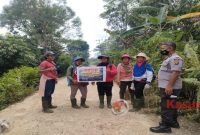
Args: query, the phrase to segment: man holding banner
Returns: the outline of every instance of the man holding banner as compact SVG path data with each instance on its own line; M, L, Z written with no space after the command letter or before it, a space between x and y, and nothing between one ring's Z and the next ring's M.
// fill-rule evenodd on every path
M81 107L85 108L89 108L89 106L85 104L87 96L87 88L88 82L80 82L78 81L77 68L80 67L81 67L83 61L84 63L85 59L81 57L76 57L74 60L74 64L70 66L67 70L67 76L69 84L69 85L71 88L71 94L70 96L72 108L79 109L80 109L80 106L77 105L77 101L75 97L77 93L78 89L79 89L82 95L81 100Z

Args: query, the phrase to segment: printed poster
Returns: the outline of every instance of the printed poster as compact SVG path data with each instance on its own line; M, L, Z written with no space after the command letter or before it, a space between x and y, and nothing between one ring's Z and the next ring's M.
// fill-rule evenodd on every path
M92 81L101 82L105 82L106 80L106 67L104 66L97 66L99 67L93 66L89 66L91 67L77 67L77 72L78 82L87 82Z

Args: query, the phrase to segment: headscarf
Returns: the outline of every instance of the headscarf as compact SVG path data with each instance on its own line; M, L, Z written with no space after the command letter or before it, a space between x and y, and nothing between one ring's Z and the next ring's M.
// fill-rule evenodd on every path
M132 69L130 65L129 64L125 65L124 63L121 63L121 65L125 71L127 73L131 73L132 71Z
M143 75L143 73L144 75L147 70L149 71L152 71L153 72L152 66L149 64L145 62L140 66L137 64L134 65L133 74L135 77L139 77Z

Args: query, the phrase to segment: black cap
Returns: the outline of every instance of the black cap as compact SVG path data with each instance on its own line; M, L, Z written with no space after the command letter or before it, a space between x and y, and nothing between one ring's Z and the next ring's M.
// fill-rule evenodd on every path
M105 55L100 55L99 54L98 59L102 59L104 57L108 59L109 59L109 56Z

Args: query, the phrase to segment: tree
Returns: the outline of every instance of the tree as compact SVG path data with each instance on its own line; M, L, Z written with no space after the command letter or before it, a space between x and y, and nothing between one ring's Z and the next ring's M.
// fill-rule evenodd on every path
M129 6L133 0L105 0L103 1L107 3L105 5L104 7L105 11L100 15L103 19L107 19L107 25L111 27L111 29L115 30L124 31L122 30L127 30L128 25L127 24L127 19L129 12Z
M14 36L10 34L8 34L4 37L0 37L0 70L1 68L0 74L1 74L9 70L10 69L24 65L25 66L35 66L37 63L36 56L29 47L28 43L21 37L17 36Z
M69 54L63 53L58 57L58 60L56 62L58 70L59 76L65 76L66 74L67 69L70 65L71 63L71 59Z
M89 56L89 44L88 46L87 42L80 40L70 40L72 41L68 41L67 46L67 51L70 55L73 60L76 56L80 56L86 59L86 61L88 60Z
M122 15L123 12L119 12L122 10L116 8L116 5L120 6L124 2L121 0L114 1L112 0L105 0L105 11L101 15L101 17L107 20L109 29L104 30L111 36L101 44L106 44L106 53L113 53L121 55L122 53L127 52L131 54L134 52L136 53L141 51L145 52L154 58L153 64L159 62L158 55L156 52L157 48L156 46L161 42L168 41L176 41L178 45L178 51L184 56L183 52L186 42L190 42L196 44L199 39L199 23L199 17L196 15L199 15L199 4L197 4L200 0L191 0L193 1L183 0L176 1L168 0L137 0L128 1L132 3L132 5L128 7L128 12L126 15ZM123 19L119 20L120 16L119 13L121 13L121 16L126 16L126 20L128 28L122 30L111 27L120 24L124 24ZM172 23L168 21L170 17L174 20L178 20L180 23ZM101 51L103 47L98 46L97 50ZM196 47L198 51L200 47ZM179 17L173 17L177 15ZM191 18L189 19L183 19L185 18Z
M66 5L66 1L64 0L12 0L10 4L10 5L4 7L3 10L2 14L0 14L0 23L2 27L7 27L12 33L16 34L25 35L29 40L33 46L33 48L44 48L44 51L48 50L52 50L56 52L63 49L62 43L65 38L68 34L71 35L73 34L67 32L74 28L77 30L79 29L81 22L80 24L80 19L77 18L71 8ZM75 33L73 37L77 36L81 37L80 31L76 33Z
M138 40L147 39L151 37L155 34L164 30L170 30L175 31L179 29L185 33L185 34L180 37L187 41L191 39L191 34L194 39L199 38L199 33L197 28L191 25L191 21L183 21L178 24L172 24L167 22L166 17L189 12L194 5L199 1L197 0L191 0L193 1L183 0L176 1L168 0L128 0L125 2L133 4L128 5L128 9L126 14L121 14L123 13L120 8L116 8L123 4L124 1L120 0L115 1L111 0L105 0L106 4L105 5L105 11L101 15L101 17L107 20L110 29L105 30L109 34L111 39L112 39L113 43L110 48L127 49L131 47L137 49ZM113 27L117 25L124 24L124 20L126 20L126 25L128 29L120 29L120 27ZM119 19L121 15L127 19L120 19ZM195 24L198 25L197 21Z

